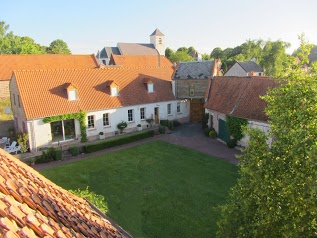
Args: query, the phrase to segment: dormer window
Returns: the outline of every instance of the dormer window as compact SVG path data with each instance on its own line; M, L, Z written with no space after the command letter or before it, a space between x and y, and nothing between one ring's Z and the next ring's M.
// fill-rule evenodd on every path
M147 88L147 90L149 93L154 92L154 85L153 81L148 78L145 78L143 81L145 85Z
M68 99L69 101L78 100L77 88L73 85L70 82L68 85L67 83L67 87L66 90L67 88Z
M117 84L112 80L109 80L105 82L107 87L108 87L108 91L109 89L110 87L110 92L111 96L119 96L119 88Z

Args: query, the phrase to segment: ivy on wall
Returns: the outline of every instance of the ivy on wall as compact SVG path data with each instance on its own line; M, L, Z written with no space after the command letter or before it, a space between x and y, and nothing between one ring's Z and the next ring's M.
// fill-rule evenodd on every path
M86 113L83 111L79 111L81 112L60 115L48 117L45 117L43 120L44 123L50 123L56 121L67 120L72 119L76 119L78 120L80 124L81 138L81 142L87 142L86 124Z
M247 126L248 122L247 119L230 116L227 115L226 118L226 120L228 128L230 135L231 136L233 137L235 141L238 141L242 139L244 135L243 132L243 127Z

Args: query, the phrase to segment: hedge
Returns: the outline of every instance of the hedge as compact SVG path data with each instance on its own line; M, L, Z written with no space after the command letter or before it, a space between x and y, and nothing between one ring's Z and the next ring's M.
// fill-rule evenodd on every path
M129 135L124 136L120 136L120 137L107 140L87 145L83 147L83 151L86 153L90 153L101 150L109 148L116 146L121 145L140 140L154 136L154 132L153 130L149 130L147 131L143 131Z

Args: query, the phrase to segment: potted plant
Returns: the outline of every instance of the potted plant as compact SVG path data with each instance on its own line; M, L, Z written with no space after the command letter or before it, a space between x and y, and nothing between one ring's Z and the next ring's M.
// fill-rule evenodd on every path
M35 165L36 158L34 157L30 159L30 165L33 166Z
M127 126L127 122L123 121L121 121L121 122L117 124L117 128L119 129L121 134L123 133L123 131Z
M100 131L102 132L99 132L99 138L100 140L105 139L105 137L104 132Z
M147 117L146 122L150 124L150 127L152 127L154 122L154 119L152 118L148 118Z
M143 125L139 124L137 126L138 131L141 131L142 130L142 126Z

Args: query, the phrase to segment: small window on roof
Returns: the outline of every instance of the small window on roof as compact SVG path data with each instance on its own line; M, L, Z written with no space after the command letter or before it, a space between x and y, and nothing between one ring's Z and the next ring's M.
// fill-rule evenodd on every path
M112 84L110 87L111 89L111 96L118 96L119 94L118 86L116 84Z
M153 82L149 82L147 85L148 90L149 94L150 92L154 92L154 86Z
M69 101L78 100L77 88L73 85L72 84L68 84L67 89L68 99Z

